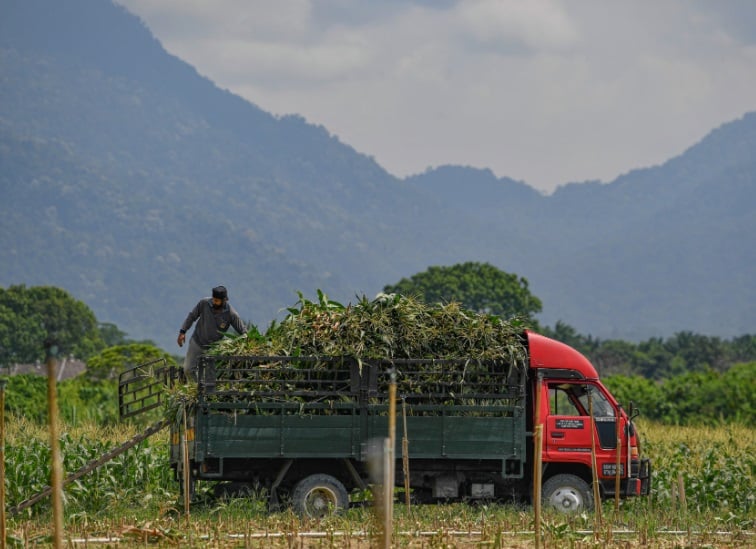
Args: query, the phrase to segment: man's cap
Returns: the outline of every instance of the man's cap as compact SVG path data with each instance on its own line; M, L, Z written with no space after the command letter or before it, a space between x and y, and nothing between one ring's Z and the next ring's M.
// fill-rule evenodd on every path
M215 287L212 290L212 297L215 298L223 299L227 299L227 289L223 285Z

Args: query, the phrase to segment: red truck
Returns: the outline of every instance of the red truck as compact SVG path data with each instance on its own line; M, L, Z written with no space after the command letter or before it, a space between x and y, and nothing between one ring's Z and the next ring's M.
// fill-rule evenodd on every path
M363 492L372 482L370 463L375 463L375 440L386 440L394 395L402 402L393 423L396 427L394 483L399 490L408 488L417 503L462 500L531 500L540 471L542 502L567 513L593 507L595 486L600 498L643 496L650 494L651 460L641 457L632 404L626 411L602 383L596 370L582 354L565 344L527 330L516 336L515 352L485 360L470 357L446 358L361 358L337 356L246 356L206 355L201 358L196 401L186 405L186 420L171 422L171 464L184 493L193 493L195 481L216 481L219 493L229 489L267 495L271 510L288 503L301 515L317 516L350 506L350 494ZM160 405L154 376L138 369L122 373L118 397L125 417ZM542 442L540 470L533 458L538 437Z

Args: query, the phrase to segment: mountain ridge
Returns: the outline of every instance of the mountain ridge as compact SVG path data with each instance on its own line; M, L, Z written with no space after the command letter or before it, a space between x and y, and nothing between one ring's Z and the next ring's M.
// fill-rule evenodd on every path
M168 350L174 349L175 332L192 305L219 282L228 285L232 301L244 318L264 327L297 299L297 290L310 294L319 288L340 301L377 293L383 286L434 266L479 260L528 278L532 292L544 301L543 323L562 320L593 336L639 339L687 330L730 337L753 331L756 315L748 306L756 295L753 279L756 172L751 145L756 144L756 112L724 124L664 164L630 171L610 183L570 183L545 196L521 181L496 176L488 169L444 165L401 180L321 127L297 115L275 117L199 75L193 67L167 53L139 19L117 5L97 0L73 0L65 4L44 0L6 3L0 21L0 213L0 284L57 285L89 304L101 321L116 323L132 337L152 339ZM82 32L99 27L119 32Z

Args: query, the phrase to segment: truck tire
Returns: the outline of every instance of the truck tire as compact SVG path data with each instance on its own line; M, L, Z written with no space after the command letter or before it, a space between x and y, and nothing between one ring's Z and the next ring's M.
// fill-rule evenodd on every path
M592 509L593 507L593 495L589 484L579 477L571 474L557 474L543 483L542 492L542 504L556 509L561 512L570 514Z
M292 506L295 512L301 517L320 518L346 510L349 504L348 494L343 484L333 476L325 474L313 474L303 479L297 483L292 494Z

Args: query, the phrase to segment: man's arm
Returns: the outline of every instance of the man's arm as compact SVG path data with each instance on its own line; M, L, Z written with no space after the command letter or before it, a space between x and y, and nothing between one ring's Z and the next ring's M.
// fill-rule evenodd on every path
M233 307L229 305L231 316L231 324L238 334L242 335L246 333L246 328L243 321L237 312Z
M181 327L179 333L177 340L177 344L182 347L184 343L186 338L185 334L191 327L194 322L199 318L201 310L201 306L202 302L200 301L189 313L186 318Z

